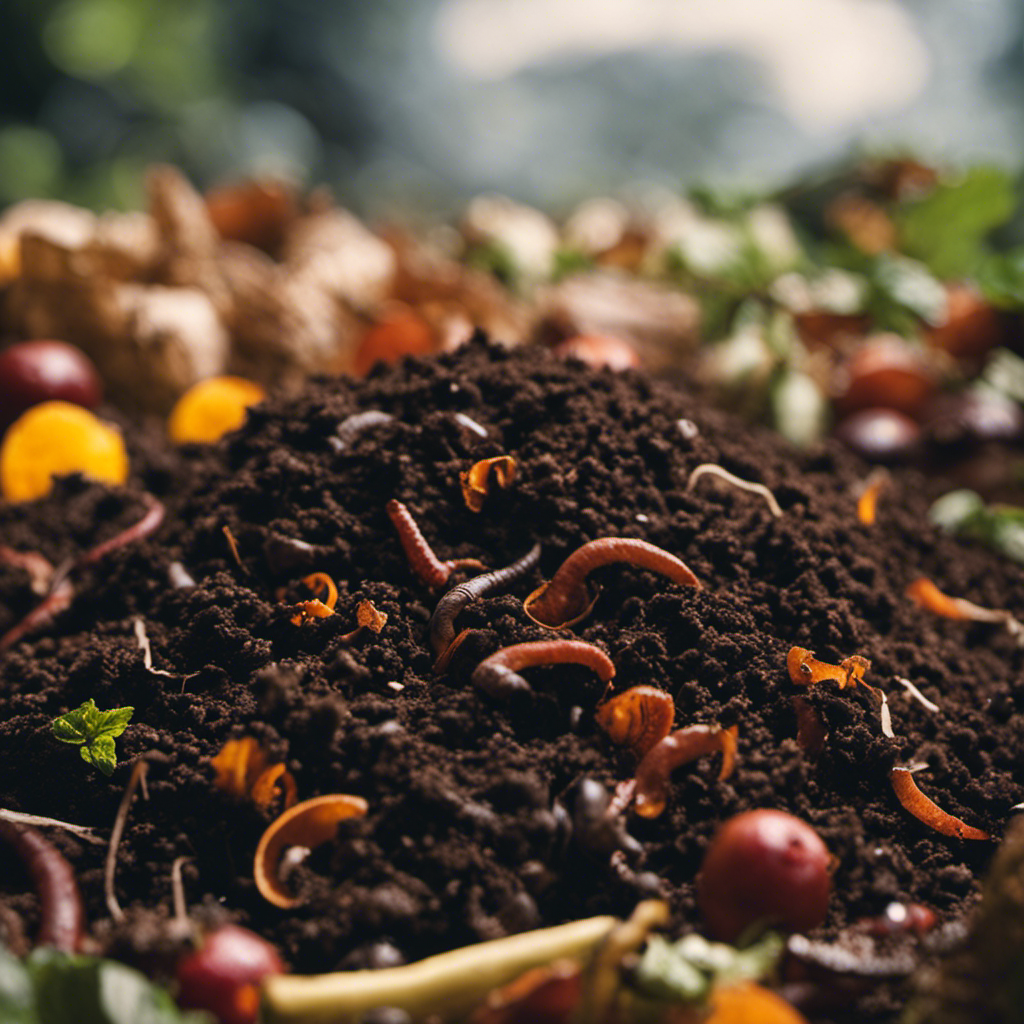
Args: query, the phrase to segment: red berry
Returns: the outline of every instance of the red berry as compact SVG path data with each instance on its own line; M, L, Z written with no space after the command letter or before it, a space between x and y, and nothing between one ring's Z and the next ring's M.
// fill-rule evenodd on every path
M224 925L207 934L201 947L180 959L176 972L178 984L178 1003L183 1008L208 1010L223 1024L255 1024L259 1008L259 983L266 976L285 972L285 967L273 945L249 930L235 925Z
M50 400L63 400L92 410L102 400L102 383L94 365L78 348L60 341L34 340L17 343L0 352L0 427L6 426L31 406Z
M750 925L762 921L793 931L804 931L821 923L826 915L831 882L829 853L820 837L808 824L790 814L775 810L757 810L740 814L726 821L715 836L707 852L697 883L698 902L709 931L714 937L727 941L733 941Z

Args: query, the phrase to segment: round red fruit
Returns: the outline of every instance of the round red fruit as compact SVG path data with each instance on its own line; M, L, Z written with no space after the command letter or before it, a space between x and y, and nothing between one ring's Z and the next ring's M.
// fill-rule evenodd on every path
M259 983L267 976L285 972L285 967L273 945L249 930L235 925L223 925L206 935L200 948L180 959L176 972L178 987L177 1001L182 1008L207 1010L215 1016L221 1024L255 1024L259 1008Z
M698 902L708 930L715 938L733 942L751 925L760 922L791 931L805 931L823 922L826 915L831 883L831 856L818 834L805 822L785 812L765 809L742 813L725 822L712 840L697 881Z
M56 340L33 340L14 344L0 352L0 426L6 426L29 408L45 401L61 400L92 409L102 400L102 383L94 365L83 352L74 346Z

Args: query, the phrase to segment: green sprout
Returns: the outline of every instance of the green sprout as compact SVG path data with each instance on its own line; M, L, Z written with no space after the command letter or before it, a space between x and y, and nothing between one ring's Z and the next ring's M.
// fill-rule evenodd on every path
M55 719L51 726L53 734L58 740L79 746L81 758L108 776L113 773L117 762L114 740L125 731L134 711L132 706L103 711L98 709L91 697L79 707Z

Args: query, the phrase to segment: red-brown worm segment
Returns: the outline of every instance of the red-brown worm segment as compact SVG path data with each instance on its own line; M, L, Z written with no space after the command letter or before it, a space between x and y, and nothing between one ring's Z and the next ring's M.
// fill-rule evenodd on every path
M143 494L143 500L148 509L139 521L108 540L95 546L76 558L67 560L54 571L47 595L41 603L0 638L0 651L8 649L28 633L46 623L70 605L74 595L74 589L68 578L76 567L97 562L110 552L152 534L162 523L165 513L164 505L150 494Z
M73 868L60 852L35 829L0 819L0 838L11 847L28 870L39 899L41 924L37 940L38 944L51 946L65 952L77 952L84 932L84 910Z
M944 835L961 839L980 840L992 840L990 834L966 824L960 819L943 810L919 789L910 770L902 767L895 767L890 770L890 781L898 799L906 810L925 824Z
M793 696L791 702L797 721L797 743L801 748L811 759L815 759L822 753L827 736L827 732L818 710L805 698L798 696Z
M74 597L74 589L70 579L64 578L57 581L50 592L41 603L0 637L0 651L4 651L16 644L27 634L44 625L61 612L69 607Z
M543 665L573 663L591 667L605 684L615 676L615 668L609 657L598 647L581 641L567 640L554 640L522 643L501 649L480 663L472 674L472 683L493 697L504 698L514 693L529 691L531 686L517 673L521 669Z
M163 521L165 513L165 507L158 499L147 493L142 495L147 510L141 519L115 536L91 548L76 560L78 565L95 563L112 551L147 537L157 530Z
M706 755L719 751L724 755L719 780L727 778L733 771L738 730L737 725L725 730L719 726L693 725L671 733L650 750L640 763L636 773L636 812L643 817L652 818L660 816L667 804L671 772L684 764Z
M640 760L653 747L671 732L675 714L675 704L671 695L650 685L637 685L596 708L595 717L599 725L616 744L629 746Z
M566 559L550 581L533 592L523 603L527 613L538 624L557 629L572 625L588 614L596 598L589 593L585 578L594 570L613 563L624 563L663 575L680 584L700 588L700 581L683 561L663 549L640 539L607 537L585 543Z
M444 561L439 560L420 530L408 508L400 501L391 498L386 506L386 511L396 529L400 543L407 558L411 570L424 584L433 589L437 589L445 584L454 569L464 567L487 568L477 559L459 559Z
M528 553L508 566L475 577L451 589L441 598L430 621L430 638L435 654L439 657L445 653L455 638L454 620L468 604L493 590L510 585L527 574L539 561L541 546L538 542Z

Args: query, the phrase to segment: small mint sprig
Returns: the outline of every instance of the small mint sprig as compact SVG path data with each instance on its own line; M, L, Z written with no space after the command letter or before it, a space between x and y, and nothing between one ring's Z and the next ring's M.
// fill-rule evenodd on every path
M79 707L55 719L51 726L53 734L60 741L79 746L82 759L97 768L108 777L112 774L117 764L115 739L125 731L134 711L132 706L103 711L98 709L91 697Z

